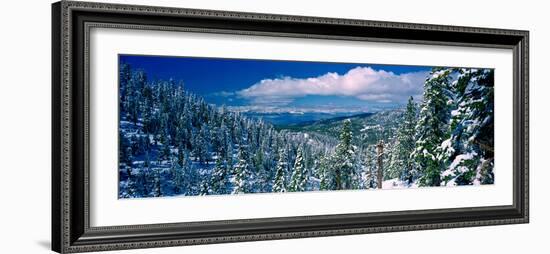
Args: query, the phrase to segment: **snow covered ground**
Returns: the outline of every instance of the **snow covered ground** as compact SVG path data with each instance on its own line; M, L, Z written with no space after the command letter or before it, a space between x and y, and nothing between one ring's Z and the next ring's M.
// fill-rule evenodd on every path
M414 182L413 183L409 185L409 184L396 178L392 179L383 181L382 188L383 189L399 189L414 188L418 188L418 183Z

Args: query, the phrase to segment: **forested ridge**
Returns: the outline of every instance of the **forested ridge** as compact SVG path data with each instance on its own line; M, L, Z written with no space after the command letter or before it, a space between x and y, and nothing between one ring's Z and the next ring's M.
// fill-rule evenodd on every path
M269 123L207 103L204 99L186 90L183 81L167 80L150 80L144 71L133 69L130 65L122 64L120 68L119 91L119 198L185 195L204 195L379 188L401 188L427 186L493 184L493 70L483 69L434 68L425 81L423 98L419 105L411 97L405 108L369 114L362 117L339 120L329 124L313 123L301 129L277 129ZM378 174L383 177L383 183L377 179ZM383 152L377 151L377 146L383 148Z

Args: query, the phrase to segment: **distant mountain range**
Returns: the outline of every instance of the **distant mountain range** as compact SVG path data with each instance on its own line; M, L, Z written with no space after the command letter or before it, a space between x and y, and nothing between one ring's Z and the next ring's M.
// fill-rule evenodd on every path
M324 112L298 112L300 111L292 112L254 112L250 111L248 112L242 112L242 114L249 118L262 119L266 122L270 123L277 127L281 126L283 127L297 125L307 125L321 121L330 121L339 119L341 120L350 117L352 117L358 113L356 112L332 112L328 113ZM373 114L371 113L363 113L366 114Z
M356 142L373 144L379 140L392 138L398 126L403 113L402 109L393 110L346 115L342 115L326 114L317 116L318 119L291 122L286 124L275 124L275 128L281 130L287 130L295 132L303 132L316 133L333 137L337 139L344 120L351 119L351 127L354 138ZM294 116L296 117L302 119L300 116Z
M290 124L286 126L287 128L298 127L304 127L306 126L324 124L324 125L334 123L340 122L347 119L355 119L366 118L371 116L375 114L376 113L362 113L358 114L350 115L337 116L330 118L322 119L318 120L304 121L293 124Z

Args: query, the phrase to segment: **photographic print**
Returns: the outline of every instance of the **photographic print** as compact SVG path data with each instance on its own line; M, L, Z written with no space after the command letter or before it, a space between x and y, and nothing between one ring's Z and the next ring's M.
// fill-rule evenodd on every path
M119 55L119 139L118 198L130 198L322 191L441 187L494 184L494 69L428 66L411 66L363 63L347 63L211 58L173 56Z
M52 3L51 222L51 249L60 253L88 252L341 235L529 223L529 31L522 30L316 17L72 1Z

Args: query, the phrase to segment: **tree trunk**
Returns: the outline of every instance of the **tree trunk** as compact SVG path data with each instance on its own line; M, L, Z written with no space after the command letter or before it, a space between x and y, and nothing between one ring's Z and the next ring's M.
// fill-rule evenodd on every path
M382 189L383 173L383 158L384 150L383 152L384 144L382 140L381 139L377 145L377 160L378 164L377 177L377 187L378 189Z

